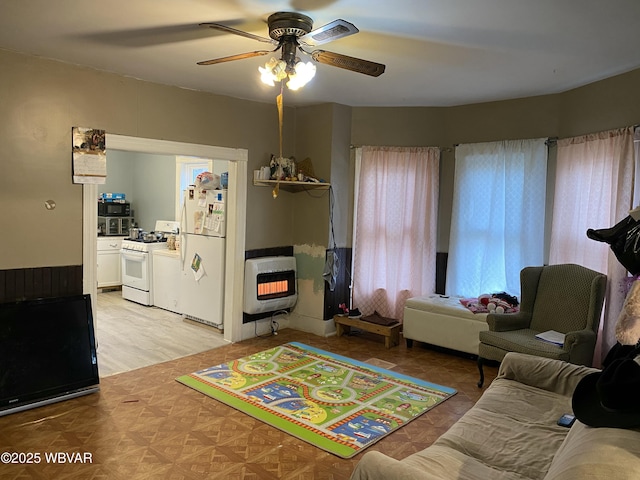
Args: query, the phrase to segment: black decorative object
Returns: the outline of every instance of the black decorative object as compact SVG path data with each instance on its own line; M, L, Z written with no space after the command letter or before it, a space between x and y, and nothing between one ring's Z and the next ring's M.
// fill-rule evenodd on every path
M605 229L589 229L586 231L588 238L609 244L611 249L620 263L633 275L640 274L640 221L635 220L633 217L629 216L624 219L612 227Z

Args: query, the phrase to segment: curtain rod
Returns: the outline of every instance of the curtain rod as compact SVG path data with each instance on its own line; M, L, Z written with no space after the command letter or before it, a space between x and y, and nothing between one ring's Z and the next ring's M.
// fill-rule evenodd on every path
M454 146L448 146L444 147L440 146L426 146L429 147L433 147L438 148L442 151L451 151L455 147L459 145L457 144L452 145ZM351 144L349 149L361 148L364 146L362 145L357 145ZM407 148L420 148L425 146L407 146ZM395 146L388 146L391 147L400 147L402 146L398 146L394 145ZM386 145L379 145L383 147Z
M550 146L556 146L558 139L559 141L559 137L550 137L545 141L545 145ZM629 127L620 127L623 128L632 128L636 131L639 127L640 129L640 124L636 124ZM570 137L565 137L568 138L572 138Z
M556 145L560 137L548 137L545 143L546 146L551 147ZM441 147L442 146L437 146L441 151L446 152L453 152L451 151L461 144L456 143L451 146ZM354 145L350 145L350 149L359 148L363 145ZM631 127L637 130L640 128L640 124L636 124Z

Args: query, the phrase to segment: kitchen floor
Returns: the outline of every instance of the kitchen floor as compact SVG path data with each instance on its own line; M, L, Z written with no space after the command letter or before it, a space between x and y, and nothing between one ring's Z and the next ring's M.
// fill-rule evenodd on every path
M97 297L97 325L98 361L100 377L112 375L202 352L228 344L217 329L185 319L181 315L156 307L145 306L123 299L120 289L99 293Z

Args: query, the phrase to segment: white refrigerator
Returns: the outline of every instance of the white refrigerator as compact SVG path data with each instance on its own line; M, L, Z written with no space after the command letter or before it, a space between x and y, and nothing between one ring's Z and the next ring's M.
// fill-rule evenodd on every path
M181 309L186 318L219 328L223 328L225 259L226 247L226 190L201 190L190 188L185 191L181 218L180 239L181 265L180 294Z

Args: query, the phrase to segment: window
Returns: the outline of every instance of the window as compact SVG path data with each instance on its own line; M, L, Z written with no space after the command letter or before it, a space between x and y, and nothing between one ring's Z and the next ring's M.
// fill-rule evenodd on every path
M439 168L439 149L434 147L363 147L356 152L356 205L354 219L353 304L364 314L370 314L376 311L383 316L401 319L405 300L410 297L434 291Z
M189 185L193 185L197 176L201 173L208 171L213 171L213 160L198 157L176 156L176 219L181 219L181 210L183 202L183 192L187 189Z
M608 245L591 240L586 234L587 229L609 228L625 218L633 204L635 165L633 141L634 134L632 126L620 129L596 133L559 140L549 258L549 264L566 263L576 263L600 272L607 274L609 285L599 340L602 344L596 348L595 365L616 342L615 326L625 298L623 284L627 271L612 254Z
M544 139L535 139L461 145L456 148L454 191L447 274L446 290L448 294L469 297L476 297L481 294L503 291L520 296L520 270L527 265L542 265L544 252L544 228L547 150Z

